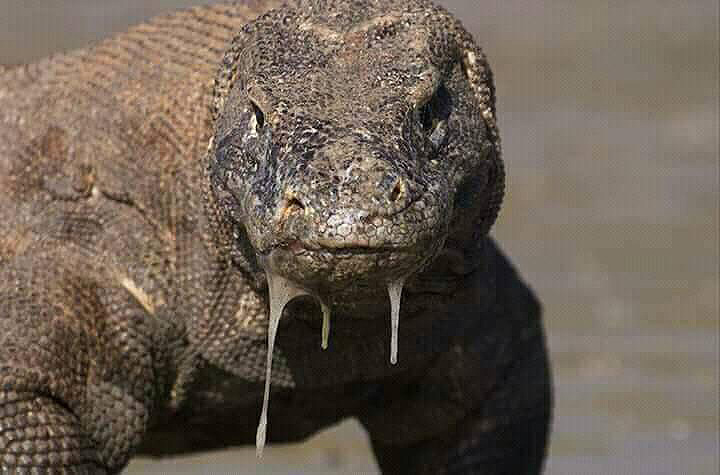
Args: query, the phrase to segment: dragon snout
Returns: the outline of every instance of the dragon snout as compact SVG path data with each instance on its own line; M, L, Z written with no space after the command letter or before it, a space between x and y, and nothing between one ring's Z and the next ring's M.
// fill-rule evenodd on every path
M350 184L334 180L306 180L307 186L287 186L278 201L270 225L277 236L282 236L285 241L300 242L311 248L331 248L398 247L402 245L403 237L408 235L410 223L404 222L403 212L411 206L415 200L409 181L398 174L384 173L382 177L375 179L365 176L362 182L358 180Z

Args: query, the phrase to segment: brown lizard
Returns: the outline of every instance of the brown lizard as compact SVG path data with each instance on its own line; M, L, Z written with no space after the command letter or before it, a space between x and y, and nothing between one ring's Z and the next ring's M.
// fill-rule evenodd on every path
M163 455L252 443L299 440L343 419L356 416L367 429L383 473L540 473L545 449L550 408L550 381L538 303L487 234L497 215L505 188L492 75L483 53L455 18L427 0L294 0L287 3L256 1L197 8L157 19L91 47L0 73L0 466L7 473L117 473L135 453Z

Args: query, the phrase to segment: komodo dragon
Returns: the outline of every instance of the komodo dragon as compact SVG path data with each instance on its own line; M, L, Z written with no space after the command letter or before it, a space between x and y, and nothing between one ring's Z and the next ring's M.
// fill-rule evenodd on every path
M197 8L156 19L94 46L6 71L0 76L0 466L10 473L118 473L134 454L168 455L253 443L297 441L351 416L366 427L382 473L415 474L432 473L533 474L541 472L550 414L550 378L538 303L487 233L498 212L504 188L492 76L484 55L461 25L444 10L425 0L294 0L287 3L255 1Z

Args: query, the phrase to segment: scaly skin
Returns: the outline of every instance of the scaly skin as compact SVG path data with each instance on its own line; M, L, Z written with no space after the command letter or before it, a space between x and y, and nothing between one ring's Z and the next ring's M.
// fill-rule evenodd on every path
M487 234L499 210L504 183L491 73L483 54L457 20L425 0L298 0L254 19L280 3L268 1L197 8L151 21L96 46L0 73L0 466L5 472L116 473L137 453L171 454L252 443L260 409L267 353L268 301L267 272L280 275L330 304L334 318L328 350L320 349L321 311L312 297L297 297L285 307L275 348L268 429L269 442L298 440L347 417L356 417L367 427L383 473L540 473L550 412L550 383L539 305ZM387 282L406 279L401 308L398 365L390 365Z

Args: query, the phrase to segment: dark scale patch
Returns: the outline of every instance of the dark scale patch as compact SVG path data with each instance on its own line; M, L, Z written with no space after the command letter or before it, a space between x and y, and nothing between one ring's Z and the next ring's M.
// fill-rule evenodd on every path
M52 125L41 135L32 141L19 153L11 158L12 162L10 173L7 182L11 190L19 196L28 198L39 192L47 193L52 198L69 200L78 199L89 195L93 180L92 168L88 165L75 163L70 154L69 139L65 130L57 126Z

